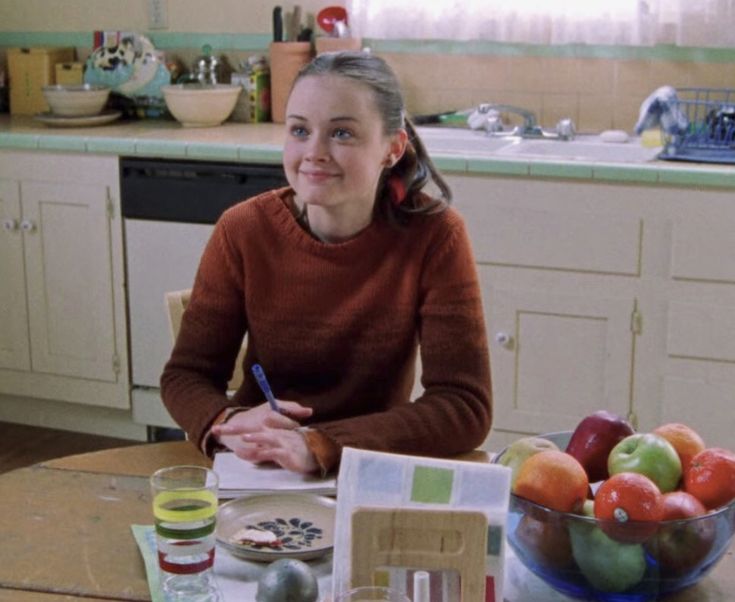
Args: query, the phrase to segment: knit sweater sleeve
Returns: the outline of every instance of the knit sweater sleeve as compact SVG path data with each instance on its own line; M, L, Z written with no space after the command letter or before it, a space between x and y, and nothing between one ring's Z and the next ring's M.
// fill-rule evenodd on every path
M171 356L161 376L161 393L163 401L172 417L188 434L199 447L211 424L224 408L235 405L226 395L227 384L232 375L234 365L247 325L243 301L244 277L237 252L229 240L224 218L218 222L202 256L195 280L190 301L184 313L180 330Z
M446 236L438 241L424 258L424 265L421 271L418 320L424 394L412 403L397 404L383 411L314 425L314 427L340 447L346 446L410 454L445 457L473 450L482 443L490 430L492 415L490 364L478 277L469 239L464 224L458 214L452 212Z

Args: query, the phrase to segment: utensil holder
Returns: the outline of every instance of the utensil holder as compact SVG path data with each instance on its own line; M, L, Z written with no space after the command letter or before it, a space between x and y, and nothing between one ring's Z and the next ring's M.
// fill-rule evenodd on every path
M271 84L271 114L273 123L284 123L287 99L294 81L300 69L312 59L312 47L310 42L272 42L270 46Z

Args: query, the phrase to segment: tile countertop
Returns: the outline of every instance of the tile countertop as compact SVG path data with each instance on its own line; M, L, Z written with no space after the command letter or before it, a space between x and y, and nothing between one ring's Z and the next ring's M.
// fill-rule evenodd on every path
M165 120L145 120L123 121L96 127L59 128L46 126L29 117L13 117L4 114L0 118L0 149L74 152L148 157L269 163L280 163L284 132L283 124L245 124L228 122L218 127L206 128L184 128L178 122ZM439 142L431 140L427 146L438 168L446 172L480 175L515 176L625 182L647 184L723 188L735 189L735 166L659 161L638 164L630 163L570 161L555 159L540 159L500 157L492 154L463 154L460 150L444 151Z

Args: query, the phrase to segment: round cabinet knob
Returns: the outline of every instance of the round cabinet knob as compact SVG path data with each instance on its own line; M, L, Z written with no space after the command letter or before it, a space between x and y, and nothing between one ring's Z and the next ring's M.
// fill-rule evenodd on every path
M5 231L11 232L17 230L18 226L17 220L10 218L3 220L2 224Z
M35 225L32 221L28 220L23 220L21 223L21 229L25 232L31 232L35 230Z
M506 348L511 347L513 342L513 338L510 334L503 332L498 332L495 337L496 342L500 345Z

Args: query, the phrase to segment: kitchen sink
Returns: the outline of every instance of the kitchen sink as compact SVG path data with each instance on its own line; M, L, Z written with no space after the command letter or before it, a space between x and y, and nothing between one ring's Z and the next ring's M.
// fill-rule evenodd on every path
M579 135L572 140L564 140L549 138L523 138L516 136L490 136L483 131L466 129L439 127L418 127L418 132L431 154L440 155L463 155L468 156L518 160L527 159L532 160L588 162L627 163L640 164L656 159L661 149L657 147L643 147L638 138L632 138L627 142L603 142L598 135Z
M579 161L626 163L639 163L655 160L661 149L657 147L645 147L641 145L639 140L635 138L627 142L604 142L597 136L585 136L577 136L574 140L567 141L550 139L522 139L518 138L498 150L498 154L505 157L556 159Z

